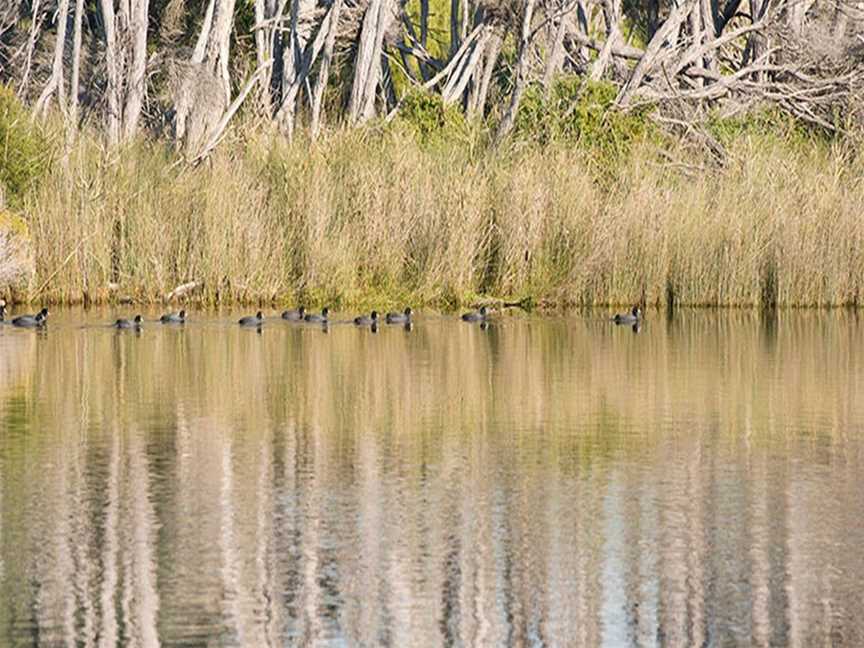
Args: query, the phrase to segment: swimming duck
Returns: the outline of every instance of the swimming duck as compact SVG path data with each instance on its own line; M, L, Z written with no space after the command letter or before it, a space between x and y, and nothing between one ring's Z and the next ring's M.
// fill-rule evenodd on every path
M181 324L185 323L186 315L186 310L181 310L177 313L171 313L165 314L161 316L160 320L163 324L167 324L171 323L176 324Z
M358 326L366 326L373 325L377 324L378 318L378 311L373 310L369 316L359 316L354 318L354 324Z
M385 319L387 324L406 324L411 321L412 311L411 307L407 307L403 313L394 313L392 312L387 314Z
M463 321L470 322L485 321L488 315L488 311L487 307L483 306L478 311L474 311L462 314L461 318Z
M281 317L283 320L294 321L299 321L304 320L306 312L304 307L300 306L297 310L286 310L282 312Z
M328 322L329 309L326 307L322 309L322 310L320 315L314 314L306 314L304 317L304 321L309 322L324 323Z
M40 312L34 315L29 314L16 317L12 321L12 325L19 327L32 328L44 326L47 322L48 312L48 308L43 308Z
M640 307L636 304L629 313L623 314L616 314L612 319L616 325L627 324L635 324L641 320L642 312Z
M262 312L258 311L255 316L247 316L243 317L238 321L239 325L244 326L260 326L264 323L264 318Z
M117 319L112 326L118 329L140 329L142 324L142 317L140 314L135 316L133 320L123 319Z

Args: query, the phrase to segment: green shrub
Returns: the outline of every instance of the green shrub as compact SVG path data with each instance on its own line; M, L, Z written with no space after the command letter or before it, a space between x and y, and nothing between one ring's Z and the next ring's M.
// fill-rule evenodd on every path
M463 140L469 136L470 129L463 114L457 105L453 104L449 105L445 104L440 96L420 90L408 93L404 98L396 120L398 126L406 128L422 143L438 142L444 140Z
M650 134L653 130L644 110L624 112L615 109L614 104L618 89L611 83L585 81L575 76L564 76L557 79L545 97L542 87L536 84L529 87L524 94L516 121L516 133L519 138L537 141L543 145L557 142L580 145L617 158L629 152L632 144Z
M809 144L825 140L825 133L811 128L785 111L775 107L757 109L730 117L724 117L715 112L709 118L707 123L709 132L720 142L725 145L745 138L763 141L775 141L787 144Z
M32 124L29 114L17 99L11 89L0 86L0 185L4 190L6 200L10 207L18 206L26 193L32 188L47 169L49 157L48 144L37 127Z

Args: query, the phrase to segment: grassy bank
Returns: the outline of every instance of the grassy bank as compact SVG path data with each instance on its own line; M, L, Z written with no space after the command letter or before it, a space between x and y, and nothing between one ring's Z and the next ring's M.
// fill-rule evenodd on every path
M189 296L203 302L275 302L364 306L372 303L456 305L486 298L522 299L561 304L627 304L643 298L648 304L813 306L859 304L864 296L864 197L860 166L842 147L739 130L725 133L728 155L724 165L713 165L664 139L643 136L629 144L624 156L593 146L525 142L495 150L485 146L482 134L465 127L450 141L429 140L406 128L332 132L313 145L301 139L290 145L264 132L238 127L208 163L192 169L181 165L163 144L140 142L108 156L95 138L81 137L65 159L58 159L21 201L37 256L35 276L20 295L38 301L160 300L175 287L194 280L202 285Z

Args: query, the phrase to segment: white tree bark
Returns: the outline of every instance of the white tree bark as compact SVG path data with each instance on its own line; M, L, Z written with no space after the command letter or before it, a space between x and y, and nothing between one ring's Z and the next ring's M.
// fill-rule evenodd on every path
M132 0L131 20L129 29L132 48L131 67L125 83L127 96L123 117L123 135L125 140L129 140L137 134L145 93L145 81L147 54L147 39L149 0Z
M114 145L120 141L122 119L121 94L121 64L116 27L117 23L113 0L100 0L106 43L106 64L107 86L106 92L108 105L107 126L109 144Z
M517 56L516 75L516 80L509 104L496 133L496 140L500 141L509 134L515 124L515 120L519 106L527 81L527 63L533 15L536 0L526 0L523 15L521 34Z
M474 98L469 103L469 114L484 114L491 80L503 43L503 39L499 33L493 32L490 37L490 40L485 53L479 87L474 94Z
M26 95L27 88L32 67L32 61L36 43L41 24L39 8L40 6L40 0L33 0L31 16L31 24L29 33L25 59L24 69L22 77L20 93L22 97Z
M223 89L225 102L229 104L231 97L231 90L229 68L230 39L233 28L233 17L235 5L235 0L217 0L214 11L212 28L205 49L205 63L210 70L214 72L221 82Z
M381 59L383 48L383 39L389 25L391 14L391 0L371 0L365 13L360 33L354 69L354 78L349 106L349 118L352 123L363 123L375 115L375 98L381 74Z
M187 154L193 157L197 155L219 123L230 104L229 51L230 39L233 28L233 16L235 0L210 0L190 62L183 65L183 70L179 84L175 91L175 137L177 144L185 147ZM254 75L256 83L260 75Z
M548 94L555 77L562 69L564 58L564 38L568 29L569 15L565 12L557 17L557 21L553 21L554 29L548 49L548 53L542 81L544 91Z
M332 17L325 41L323 56L313 94L311 121L311 131L313 139L317 137L320 131L323 96L328 83L329 70L332 59L336 35L338 30L343 0L334 0L332 8Z
M36 103L34 111L36 115L44 114L52 95L56 94L59 108L65 113L67 108L66 101L63 68L63 57L66 41L66 36L68 17L69 0L60 0L58 16L57 37L55 45L51 76Z
M70 143L74 138L78 128L79 114L80 68L84 4L83 0L76 0L73 31L73 40L72 67L70 85L69 129L68 133Z
M621 0L604 0L603 5L603 14L606 25L606 38L604 44L591 68L589 78L594 81L598 81L602 78L611 59L613 51L620 38L620 32L619 28Z
M632 98L633 94L641 85L646 75L651 71L657 58L667 41L677 35L682 22L687 16L689 7L683 2L681 4L673 6L666 20L658 29L646 48L644 53L634 69L630 77L619 93L617 103L621 106L626 106Z

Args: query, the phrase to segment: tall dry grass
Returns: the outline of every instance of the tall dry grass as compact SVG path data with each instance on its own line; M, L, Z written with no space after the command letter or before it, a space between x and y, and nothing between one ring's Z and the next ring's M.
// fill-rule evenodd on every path
M690 165L671 166L657 155L657 143L637 146L626 159L600 171L590 151L552 147L471 153L468 146L424 146L395 131L335 132L316 144L299 141L292 145L259 132L225 144L208 163L192 170L181 165L160 145L139 142L108 158L94 140L81 139L64 164L58 164L25 205L39 261L30 292L33 299L70 301L115 299L158 300L180 283L202 282L196 298L206 302L279 300L361 305L373 302L459 304L486 296L581 304L667 303L710 305L835 305L860 303L864 278L864 198L859 165L840 149L816 144L799 146L776 139L742 136L732 143L728 163L722 168L701 168L685 153L674 153Z

